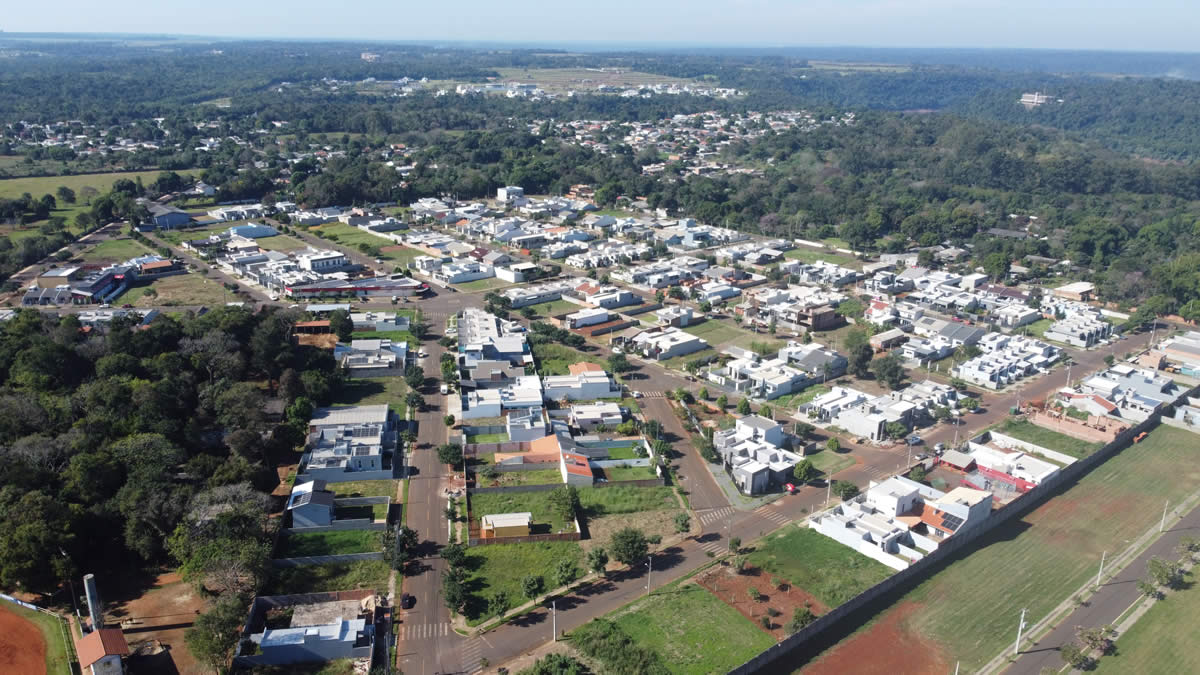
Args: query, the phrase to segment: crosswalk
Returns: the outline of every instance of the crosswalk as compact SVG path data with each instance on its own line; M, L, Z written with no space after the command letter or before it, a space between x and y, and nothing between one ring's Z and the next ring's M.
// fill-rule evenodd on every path
M715 556L728 552L728 543L723 539L716 539L710 541L700 542L696 542L700 549Z
M448 636L451 630L449 621L439 623L411 624L401 624L395 627L395 632L400 640L420 640L438 637Z
M659 399L666 398L665 392L659 391L642 391L641 393L643 398Z
M792 519L772 508L769 505L761 507L755 511L756 515L763 517L775 524L779 526L783 526L790 523Z
M481 653L480 640L477 638L467 638L465 643L461 648L461 660L463 672L471 674L482 672L483 668L481 661L482 654Z
M700 523L703 526L729 519L735 510L731 507L723 507L700 514Z

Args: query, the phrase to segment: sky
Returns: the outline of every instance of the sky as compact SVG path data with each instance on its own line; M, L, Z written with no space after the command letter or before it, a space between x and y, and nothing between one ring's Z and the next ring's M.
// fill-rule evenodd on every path
M544 0L456 0L437 2L426 0L295 0L268 2L261 0L208 0L199 3L176 0L55 0L52 12L39 3L13 2L0 16L0 29L10 32L106 32L204 35L238 37L475 41L541 43L587 42L658 45L949 47L1196 51L1200 32L1200 0L808 0L609 0L585 3Z

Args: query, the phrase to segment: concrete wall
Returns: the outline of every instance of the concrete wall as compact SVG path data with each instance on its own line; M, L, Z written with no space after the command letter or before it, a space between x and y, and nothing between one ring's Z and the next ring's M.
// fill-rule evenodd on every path
M1057 417L1036 411L1029 419L1036 425L1077 439L1104 444L1110 442L1117 434L1120 427L1131 422L1118 422L1114 420L1107 420L1093 416L1089 416L1089 423L1102 423L1107 425L1107 429L1100 429L1087 425L1082 421L1067 416Z
M1157 426L1161 416L1161 412L1122 433L1111 443L1095 453L1064 468L1046 480L1037 488L1020 496L975 527L959 533L940 544L938 549L906 569L895 574L817 619L813 623L756 656L742 665L730 671L731 675L750 675L782 659L814 637L833 627L868 604L895 592L902 592L910 589L935 571L939 564L946 562L954 554L970 545L978 538L1002 524L1024 515L1058 493L1060 487L1070 485L1080 477L1130 445L1134 437ZM1193 390L1183 396L1195 395L1197 390Z
M1075 463L1077 459L1071 456L1018 439L993 430L988 432L991 440L994 444L1004 448L1016 449L1041 455L1058 462L1068 465Z
M369 552L365 553L327 555L293 558L272 559L272 566L279 568L297 567L310 565L346 563L369 560L383 560L383 552Z
M393 470L387 469L376 471L352 471L330 470L318 470L298 475L296 479L297 484L317 479L323 480L330 483L371 480L390 480L394 478Z

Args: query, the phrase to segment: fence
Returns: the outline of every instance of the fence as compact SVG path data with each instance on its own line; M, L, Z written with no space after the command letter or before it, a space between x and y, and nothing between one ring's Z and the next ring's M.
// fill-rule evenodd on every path
M467 489L468 495L479 494L519 493L521 492L536 492L551 491L557 488L563 487L566 483L556 483L537 485L527 485L496 487L486 487L482 488L476 487Z
M376 522L372 519L348 519L344 520L335 520L328 526L296 527L289 528L285 531L289 534L301 534L337 531L363 530L372 531L381 531L387 528L387 522Z
M897 589L910 589L915 581L931 574L938 565L950 562L950 557L983 535L1012 520L1022 516L1057 493L1059 488L1074 481L1113 455L1129 446L1136 435L1149 430L1158 424L1161 416L1159 412L1137 425L1121 433L1114 441L1095 453L1064 468L1044 481L1035 489L1020 496L982 522L979 526L957 534L943 542L936 551L821 616L808 626L769 648L740 666L730 671L732 675L747 675L756 672L781 659L821 633L830 629L858 610Z
M1062 464L1069 465L1078 461L1075 457L1054 451L992 430L988 432L989 439L1000 447L1018 449L1040 455Z
M528 452L531 448L531 442L527 441L508 441L510 442L482 443L468 444L463 446L465 456L472 457L497 452Z
M66 671L68 675L75 673L74 664L79 661L75 649L75 643L71 629L66 619L54 612L20 600L14 597L4 594L0 594L0 599L10 602L24 608L54 617L62 635L67 658Z
M468 510L468 546L482 546L500 544L545 542L552 541L579 541L581 537L581 527L577 517L573 520L575 531L571 532L547 534L494 537L483 538L480 534L480 528L471 518Z
M279 568L302 567L300 566L332 564L356 562L370 560L383 560L383 552L366 552L368 553L340 554L275 559L271 561L273 566Z

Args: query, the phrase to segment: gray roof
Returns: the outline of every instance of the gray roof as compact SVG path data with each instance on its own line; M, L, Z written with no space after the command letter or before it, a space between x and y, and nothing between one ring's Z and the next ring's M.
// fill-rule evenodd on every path
M950 340L959 340L967 344L977 342L988 332L984 329L955 322L950 322L939 331L939 335Z
M740 418L739 422L748 426L765 431L775 428L779 423L758 415L750 415Z

